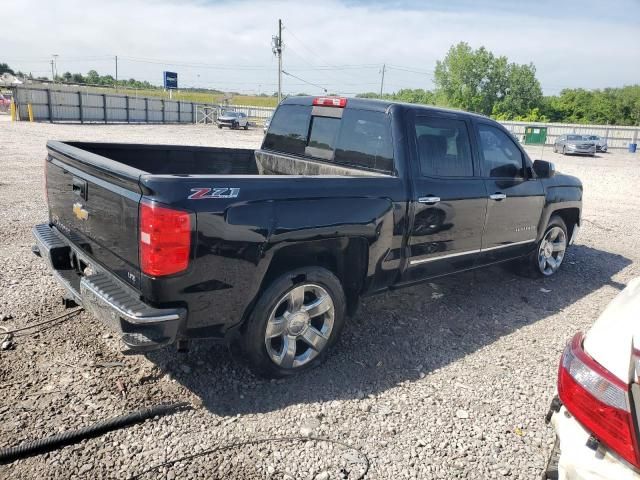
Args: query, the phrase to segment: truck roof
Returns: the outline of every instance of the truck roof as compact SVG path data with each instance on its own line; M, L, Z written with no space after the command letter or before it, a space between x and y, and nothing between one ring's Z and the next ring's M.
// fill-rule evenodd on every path
M424 110L447 113L461 113L479 118L485 119L489 118L484 115L457 109L442 108L428 105L394 101L366 98L348 97L347 104L347 108L365 109L375 111L386 111L390 107L396 105L408 108ZM285 98L281 104L300 105L312 105L313 99L319 96L296 96Z

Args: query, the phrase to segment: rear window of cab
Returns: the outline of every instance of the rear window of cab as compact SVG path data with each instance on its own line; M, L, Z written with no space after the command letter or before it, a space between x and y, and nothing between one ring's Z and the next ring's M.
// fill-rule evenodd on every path
M349 167L361 168L390 173L394 172L393 161L393 149L390 116L383 112L345 108L341 118L325 116L312 116L312 106L283 105L278 108L273 117L263 144L264 149L312 158Z

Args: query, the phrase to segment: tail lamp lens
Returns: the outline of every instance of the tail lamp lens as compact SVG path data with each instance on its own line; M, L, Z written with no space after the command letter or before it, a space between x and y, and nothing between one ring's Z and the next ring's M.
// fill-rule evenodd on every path
M143 202L140 206L139 225L139 245L141 269L143 273L155 277L175 274L186 270L189 264L191 241L191 215L187 212L173 209L154 203L147 203Z
M317 97L313 99L313 106L324 106L344 108L347 103L347 98L343 97Z
M583 349L582 345L584 336L579 332L567 346L563 354L559 370L558 391L560 399L568 411L589 431L605 445L624 459L636 467L640 467L640 461L638 457L636 432L630 406L630 399L628 386L591 358Z

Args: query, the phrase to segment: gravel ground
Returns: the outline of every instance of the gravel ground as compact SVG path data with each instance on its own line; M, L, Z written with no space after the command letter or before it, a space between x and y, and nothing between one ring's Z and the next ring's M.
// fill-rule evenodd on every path
M355 478L364 470L363 454L371 464L366 478L537 478L549 453L553 432L542 421L553 393L559 356L567 339L578 329L586 329L625 284L639 274L640 202L635 190L640 181L640 157L624 153L603 154L595 158L562 157L545 148L544 158L554 160L561 171L580 176L585 184L584 223L577 245L568 253L560 275L537 281L517 277L503 268L491 268L369 298L346 327L341 342L324 366L298 378L274 382L255 378L220 345L198 342L187 355L169 349L144 356L121 356L116 338L86 313L38 334L16 337L14 350L0 351L0 446L11 446L165 401L188 401L196 408L138 425L50 453L0 466L0 478L127 478L161 462L233 443L280 436L322 436L354 446L354 450L321 440L268 441L229 448L145 474L142 478L322 479ZM0 325L14 329L61 313L60 290L42 261L31 254L31 226L47 219L42 193L42 165L48 138L252 147L260 144L261 130L231 131L202 126L93 126L0 123L0 319ZM543 151L530 152L538 159Z

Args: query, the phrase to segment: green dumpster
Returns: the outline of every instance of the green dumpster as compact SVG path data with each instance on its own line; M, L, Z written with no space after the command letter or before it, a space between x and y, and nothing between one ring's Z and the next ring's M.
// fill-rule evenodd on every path
M525 144L539 145L543 145L546 143L547 135L547 127L539 126L530 126L525 128Z

